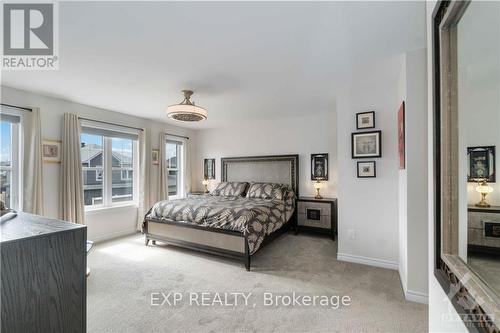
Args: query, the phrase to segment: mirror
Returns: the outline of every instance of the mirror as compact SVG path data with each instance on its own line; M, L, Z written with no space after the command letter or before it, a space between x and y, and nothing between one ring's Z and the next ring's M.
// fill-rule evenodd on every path
M456 27L456 103L458 130L458 199L458 255L477 276L498 295L500 295L500 186L495 173L499 166L495 155L500 143L500 2L492 2L473 1L466 8Z

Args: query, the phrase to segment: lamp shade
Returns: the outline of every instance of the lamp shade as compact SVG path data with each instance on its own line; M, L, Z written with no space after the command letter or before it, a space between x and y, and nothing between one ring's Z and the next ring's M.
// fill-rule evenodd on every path
M320 189L324 186L323 185L320 181L317 181L313 183L313 187L316 189Z
M488 194L492 192L493 192L493 188L490 186L485 182L481 182L476 188L475 190L479 193L484 194Z

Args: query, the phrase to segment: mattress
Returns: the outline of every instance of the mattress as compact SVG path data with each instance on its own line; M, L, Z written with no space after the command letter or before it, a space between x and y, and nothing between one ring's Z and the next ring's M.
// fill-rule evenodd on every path
M175 221L200 226L241 232L248 240L250 254L255 253L268 235L281 228L291 217L295 208L295 195L289 195L283 200L239 197L228 197L208 195L204 195L175 200L167 200L156 203L148 213L145 220L150 219L162 222Z

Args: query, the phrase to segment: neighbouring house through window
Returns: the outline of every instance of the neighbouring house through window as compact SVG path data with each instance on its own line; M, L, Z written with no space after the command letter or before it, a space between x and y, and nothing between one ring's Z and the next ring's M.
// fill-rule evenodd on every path
M82 125L81 146L81 155L84 190L84 203L87 209L112 206L119 204L136 203L138 199L138 136L136 132L132 132L126 129L122 132L120 126L104 127L84 121Z

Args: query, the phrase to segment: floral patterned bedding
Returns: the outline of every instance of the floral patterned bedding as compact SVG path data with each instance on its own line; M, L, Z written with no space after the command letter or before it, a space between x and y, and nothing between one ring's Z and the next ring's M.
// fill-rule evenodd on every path
M295 195L290 191L283 200L237 197L228 197L208 195L194 196L177 200L168 200L157 202L148 213L145 219L145 224L149 218L161 221L166 221L170 220L215 228L237 231L243 233L248 239L250 254L254 253L258 250L265 238L285 224L291 217L295 208Z

